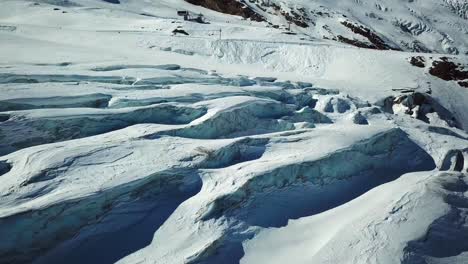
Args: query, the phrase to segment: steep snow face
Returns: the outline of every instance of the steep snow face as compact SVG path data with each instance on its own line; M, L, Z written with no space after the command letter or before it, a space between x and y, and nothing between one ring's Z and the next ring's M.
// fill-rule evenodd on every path
M0 236L0 263L285 263L467 263L466 203L468 162L468 107L466 40L466 6L463 1L321 1L283 0L234 2L202 1L165 0L158 1L114 0L4 0L0 14ZM413 50L454 54L449 55L408 52ZM190 11L186 21L176 11ZM240 16L261 16L261 19L244 19Z

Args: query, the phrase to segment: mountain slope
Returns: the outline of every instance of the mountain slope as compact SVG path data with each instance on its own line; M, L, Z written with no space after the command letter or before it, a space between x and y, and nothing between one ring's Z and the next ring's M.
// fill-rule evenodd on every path
M0 263L123 263L411 263L466 263L466 205L468 157L468 113L466 7L462 1L305 1L233 2L166 0L156 1L38 0L3 0L0 18L0 236L11 238L0 240ZM202 12L204 21L184 20L176 11L188 11L194 19Z
M415 1L395 0L382 2L365 0L332 2L328 1L300 1L296 0L282 1L246 1L244 7L239 6L237 10L252 10L268 22L270 26L286 28L288 23L292 24L293 31L302 33L309 37L320 39L332 39L360 47L378 49L395 49L420 52L430 52L454 54L467 54L468 50L465 39L467 33L466 24L468 5L465 1L442 1L438 0L424 1ZM218 11L224 11L209 4L216 1L191 1L187 1ZM236 13L248 18L251 14ZM236 15L228 9L223 12ZM234 3L239 2L232 0L225 2Z

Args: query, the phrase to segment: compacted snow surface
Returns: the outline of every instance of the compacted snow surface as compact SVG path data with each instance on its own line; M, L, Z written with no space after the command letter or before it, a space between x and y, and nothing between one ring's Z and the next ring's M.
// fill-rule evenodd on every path
M202 8L211 1L200 1L154 0L1 0L0 9L0 263L288 263L468 263L468 87L468 21L468 5L463 0L316 1L295 0L249 1L244 6L265 20L259 22ZM186 21L176 13L181 10L204 15L206 23ZM188 34L173 34L175 28Z

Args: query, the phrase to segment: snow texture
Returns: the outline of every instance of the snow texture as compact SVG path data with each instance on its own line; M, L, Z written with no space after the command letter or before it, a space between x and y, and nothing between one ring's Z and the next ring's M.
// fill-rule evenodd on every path
M259 263L405 263L468 263L468 89L462 85L465 80L446 80L430 74L432 66L440 60L462 72L468 67L467 1L453 0L404 1L400 0L307 1L301 0L245 1L244 12L226 11L255 19L226 14L181 0L140 1L136 0L3 0L0 4L0 235L0 263L162 263L166 264ZM176 11L189 11L192 17L202 13L206 23L184 20ZM182 30L189 35L172 34L176 29Z

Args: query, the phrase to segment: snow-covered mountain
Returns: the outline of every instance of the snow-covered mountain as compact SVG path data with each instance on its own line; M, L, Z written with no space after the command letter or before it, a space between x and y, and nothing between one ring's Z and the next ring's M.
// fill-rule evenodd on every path
M250 1L218 0L1 0L0 5L0 238L0 263L386 263L468 263L468 39L468 2L461 0L347 0L336 1L276 0Z
M285 28L292 24L295 31L303 34L305 38L324 39L331 39L357 46L378 49L390 49L421 52L432 52L454 54L468 54L468 48L466 38L468 31L465 23L468 16L468 2L461 0L432 0L420 1L396 0L386 1L364 0L341 1L279 0L255 0L245 1L245 5L238 4L237 8L241 10L252 10L252 12L236 12L234 7L222 9L212 3L223 2L219 6L229 7L228 3L238 3L237 1L195 0L188 0L188 2L225 12L268 22L268 26Z

